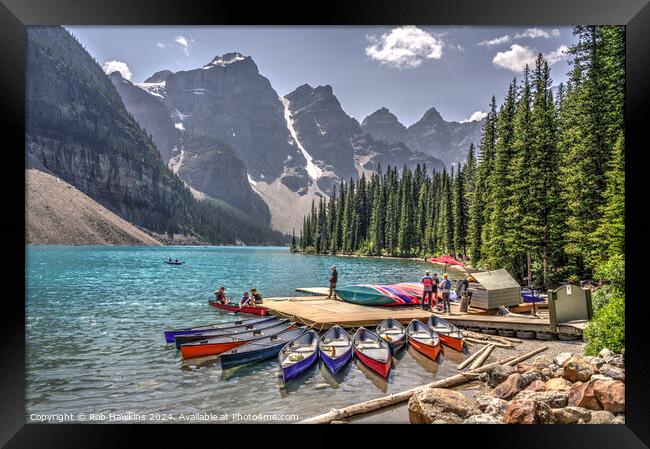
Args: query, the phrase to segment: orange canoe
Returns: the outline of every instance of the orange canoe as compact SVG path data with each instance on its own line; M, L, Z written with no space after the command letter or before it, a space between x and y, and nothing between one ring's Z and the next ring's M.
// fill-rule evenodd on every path
M428 324L432 329L438 333L441 343L457 351L462 352L464 349L465 344L463 339L463 335L460 329L453 324L439 317L433 315L428 319Z
M416 350L427 357L435 361L441 350L439 335L428 326L415 319L413 319L407 328L407 335L409 344Z
M295 323L285 322L269 327L235 335L218 337L184 344L180 347L182 358L185 359L216 355L230 350L247 343L277 334L285 330L291 329L295 329Z

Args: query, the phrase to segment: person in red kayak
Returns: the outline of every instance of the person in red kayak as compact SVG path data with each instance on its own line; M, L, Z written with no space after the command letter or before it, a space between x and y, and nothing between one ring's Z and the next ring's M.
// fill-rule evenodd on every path
M262 295L259 291L256 290L256 288L251 288L250 293L252 296L254 300L254 304L260 304L263 302Z
M225 287L220 285L219 289L214 292L215 297L217 302L221 304L226 304L230 302L225 293Z
M245 291L242 298L240 298L239 303L239 307L249 307L254 306L254 301L250 295L249 297L249 292Z
M427 270L424 277L420 281L423 285L423 289L422 306L423 310L431 309L433 298L433 291L434 281L432 277L430 276L430 272Z

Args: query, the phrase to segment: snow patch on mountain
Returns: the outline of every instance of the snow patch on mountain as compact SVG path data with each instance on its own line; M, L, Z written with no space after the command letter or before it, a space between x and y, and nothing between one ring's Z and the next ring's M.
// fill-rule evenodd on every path
M205 70L215 67L224 67L235 62L241 61L245 59L245 57L238 53L229 53L213 60L213 61L206 65L201 68Z
M185 131L185 130L184 126L182 122L179 122L174 124L175 128L181 131Z
M165 92L166 81L155 83L134 83L135 86L140 88L152 95L159 98L164 99L166 98L166 90Z
M283 97L279 97L284 107L284 116L288 129L293 140L292 145L294 141L307 161L306 171L313 180L317 180L323 173L321 169L315 164L312 157L305 149L298 138L297 133L293 125L293 119L290 110L290 104L289 100Z

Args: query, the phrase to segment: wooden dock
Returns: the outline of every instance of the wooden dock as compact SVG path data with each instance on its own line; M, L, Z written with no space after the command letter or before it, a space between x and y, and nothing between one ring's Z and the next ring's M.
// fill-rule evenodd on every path
M312 296L274 298L265 299L264 304L271 314L290 318L297 322L313 326L317 330L328 329L337 324L345 328L366 327L376 327L382 320L391 317L406 325L414 318L426 323L432 312L413 306L383 307L364 306L326 298L328 289L324 287L295 289L300 292L309 294ZM451 302L451 314L435 313L462 328L470 328L474 330L492 330L498 332L533 332L538 334L556 334L551 328L547 310L538 310L539 319L517 316L498 316L496 312L470 308L467 313L460 313L458 303ZM580 338L585 322L558 323L558 332L567 337ZM510 308L511 312L524 313L530 309L530 303Z

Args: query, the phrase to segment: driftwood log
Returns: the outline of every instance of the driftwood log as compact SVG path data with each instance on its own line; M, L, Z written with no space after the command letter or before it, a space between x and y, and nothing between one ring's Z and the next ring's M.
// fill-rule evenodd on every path
M489 364L473 370L453 376L422 386L380 398L367 401L339 409L333 409L329 412L306 419L299 422L305 424L325 424L382 409L407 401L417 392L424 388L432 387L435 388L448 388L460 385L476 379L480 373L487 371L495 366L505 364L509 365L518 363L529 358L538 353L549 348L546 346L517 357L513 356L494 363Z
M483 352L480 357L479 357L470 365L469 370L471 371L483 365L492 352L495 347L495 345L493 344L489 344Z
M492 345L508 349L513 349L515 346L511 343L504 343L497 341L485 340L481 340L475 339L471 337L465 337L464 340L468 342L473 343Z
M464 330L463 333L464 336L472 338L479 340L494 341L500 342L504 344L516 343L520 343L523 341L515 338L507 337L497 336L482 334L471 331Z
M458 365L456 369L461 370L463 369L475 360L480 354L484 352L487 347L487 346L488 345L484 346Z

